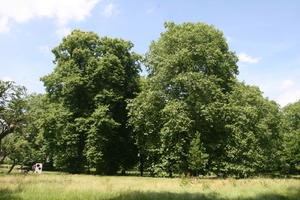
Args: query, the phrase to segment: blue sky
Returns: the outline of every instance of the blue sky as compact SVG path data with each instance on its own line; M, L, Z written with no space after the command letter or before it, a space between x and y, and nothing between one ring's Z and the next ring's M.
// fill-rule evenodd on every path
M210 24L223 31L231 49L241 58L238 64L240 72L238 78L248 84L258 86L264 92L264 96L276 101L282 106L300 99L300 1L294 0L285 1L281 0L253 0L249 1L231 0L209 0L205 1L199 0L150 0L144 1L130 0L10 0L0 0L0 79L7 80L13 80L17 83L26 86L30 92L44 92L43 85L39 78L51 72L54 67L51 49L59 44L64 36L74 29L81 29L85 31L92 31L102 36L117 37L132 41L135 45L134 51L143 55L148 49L150 42L159 38L159 34L164 31L163 22L172 21L176 23L189 22L203 22Z

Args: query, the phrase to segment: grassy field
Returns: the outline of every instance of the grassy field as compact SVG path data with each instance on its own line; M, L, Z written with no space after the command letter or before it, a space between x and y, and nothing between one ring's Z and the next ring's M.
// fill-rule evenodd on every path
M125 176L126 177L114 176L73 175L47 172L40 175L34 174L22 174L16 173L9 175L2 173L0 176L0 199L5 200L80 200L99 200L103 199L112 200L169 200L173 199L178 200L202 199L207 200L280 200L300 200L300 179L269 179L263 178L234 180L236 179L205 179L157 178Z

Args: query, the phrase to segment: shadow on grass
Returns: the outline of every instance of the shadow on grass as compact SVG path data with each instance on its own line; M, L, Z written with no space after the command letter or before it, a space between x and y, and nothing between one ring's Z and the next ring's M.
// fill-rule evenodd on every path
M291 188L288 194L284 195L271 193L259 194L256 195L252 197L245 197L241 196L230 198L223 197L222 195L215 193L210 193L206 194L200 193L183 193L161 192L145 192L135 191L131 192L123 193L116 197L108 199L111 200L300 200L300 193L299 188Z
M17 196L16 197L15 191L7 189L0 189L0 200L21 200L21 198Z

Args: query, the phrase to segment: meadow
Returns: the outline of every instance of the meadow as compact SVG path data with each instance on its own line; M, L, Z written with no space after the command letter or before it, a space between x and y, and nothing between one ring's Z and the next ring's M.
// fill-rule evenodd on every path
M300 179L294 178L275 178L231 179L216 179L182 178L157 178L129 176L107 176L85 175L73 175L64 173L52 172L46 172L40 175L31 173L25 174L21 174L15 170L14 173L8 175L2 172L0 175L0 199L5 200L99 200L169 200L173 199L178 200L237 200L300 200Z

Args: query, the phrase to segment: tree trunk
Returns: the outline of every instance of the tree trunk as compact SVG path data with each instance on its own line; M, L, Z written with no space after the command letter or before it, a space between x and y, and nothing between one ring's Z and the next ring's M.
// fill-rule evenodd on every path
M121 170L121 175L124 175L122 176L126 175L126 170L124 169Z
M172 178L173 177L173 173L172 168L170 165L168 168L169 176L169 178Z
M169 178L172 178L173 176L172 170L170 170L169 173Z
M0 164L4 164L3 163L5 159L8 155L9 154L4 154L0 159Z
M14 162L10 168L8 172L8 174L11 173L11 172L16 165L16 164L15 160Z
M173 177L173 173L172 166L173 168L173 163L170 159L169 162L167 169L167 170L169 174L169 178L172 178Z
M144 160L141 155L140 160L140 176L143 176L144 168Z
M5 157L5 153L3 156L1 154L2 154L2 139L0 139L0 157L1 156L3 157L0 158L0 164L3 164L3 162L6 156Z
M6 131L0 132L0 140L1 140L5 137L10 133L13 132L9 129L4 130Z

